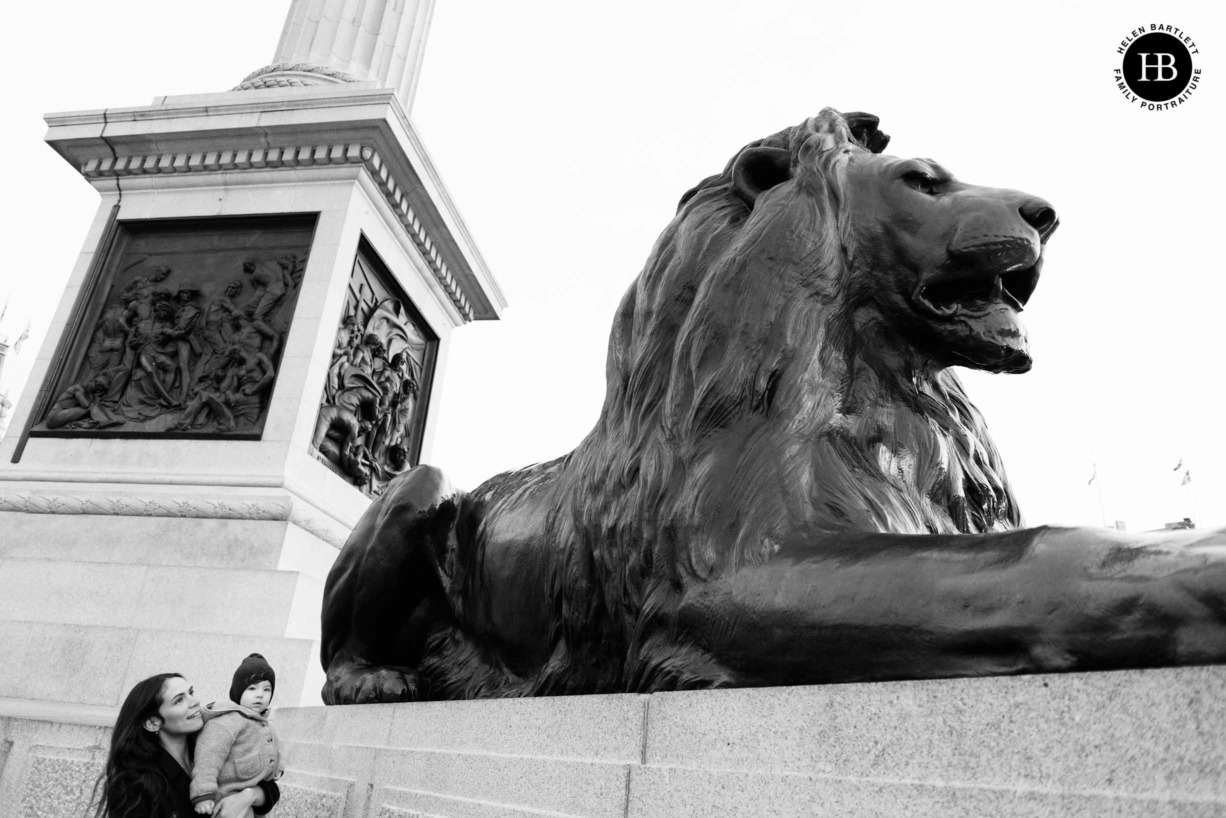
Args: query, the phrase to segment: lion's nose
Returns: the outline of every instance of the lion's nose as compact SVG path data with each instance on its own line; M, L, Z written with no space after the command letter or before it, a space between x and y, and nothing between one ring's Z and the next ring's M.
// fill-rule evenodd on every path
M1058 226L1059 220L1056 212L1052 206L1044 200L1039 198L1027 198L1019 207L1019 213L1025 221L1039 233L1041 243L1045 242Z

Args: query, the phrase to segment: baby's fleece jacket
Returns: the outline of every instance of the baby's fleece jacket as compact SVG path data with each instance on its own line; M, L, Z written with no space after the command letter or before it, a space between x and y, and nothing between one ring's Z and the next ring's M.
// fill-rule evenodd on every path
M282 774L279 740L266 718L252 710L230 702L212 702L202 710L205 723L196 743L190 793L193 804L206 800L216 800L265 780L274 780Z

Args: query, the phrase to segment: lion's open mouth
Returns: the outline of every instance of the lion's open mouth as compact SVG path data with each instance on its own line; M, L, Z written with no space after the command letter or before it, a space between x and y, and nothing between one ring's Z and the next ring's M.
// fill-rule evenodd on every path
M1038 263L1026 268L995 275L976 275L931 282L920 286L914 296L917 304L938 317L951 318L964 314L981 315L1002 304L1007 305L1020 313L1038 284Z

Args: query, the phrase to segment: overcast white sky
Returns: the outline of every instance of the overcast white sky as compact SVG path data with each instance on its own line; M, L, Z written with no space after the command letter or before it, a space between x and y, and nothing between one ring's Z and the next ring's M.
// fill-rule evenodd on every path
M861 3L709 0L599 3L570 0L438 0L412 118L511 305L503 320L458 329L446 369L433 461L468 488L497 472L564 454L591 429L602 401L605 344L612 313L686 189L722 166L743 145L829 106L879 114L893 154L934 157L967 182L1023 189L1050 200L1062 214L1041 282L1025 314L1036 368L1024 376L963 376L1004 454L1028 523L1099 524L1099 493L1087 484L1096 461L1105 516L1141 530L1190 514L1193 501L1201 524L1226 524L1223 413L1225 171L1220 157L1226 115L1226 16L1210 2ZM154 96L226 90L272 58L289 0L168 3L161 0L76 1L7 8L8 74L3 154L9 158L0 294L11 293L13 310L29 316L37 345L98 204L94 190L43 143L45 112L148 104ZM1168 22L1193 36L1203 79L1188 103L1173 111L1147 112L1128 104L1113 83L1118 43L1131 29ZM1179 459L1192 471L1194 496L1179 487Z

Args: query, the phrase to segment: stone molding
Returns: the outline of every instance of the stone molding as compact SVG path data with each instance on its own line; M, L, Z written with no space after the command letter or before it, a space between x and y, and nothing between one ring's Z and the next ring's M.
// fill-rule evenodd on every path
M34 514L92 515L253 520L258 521L285 521L293 524L335 547L342 547L350 532L343 524L290 497L266 497L247 500L231 496L171 495L160 494L151 496L109 495L96 492L39 491L0 489L0 512L16 512Z
M107 495L92 493L14 491L0 489L0 510L40 514L140 516L262 520L288 520L292 509L292 500L288 498L264 498L257 500L192 496L157 495L148 497Z
M507 303L423 144L393 90L375 87L375 81L355 82L155 98L151 105L49 114L47 142L76 170L103 192L115 192L135 181L142 188L281 183L285 174L269 172L276 167L300 171L291 182L304 187L354 174L368 196L385 199L392 212L377 207L402 246L417 245L431 273L421 270L453 326L472 320L496 320ZM319 59L277 59L278 64L319 63Z
M294 503L290 510L288 521L336 548L341 548L349 537L350 530L326 514L312 511L303 503Z
M295 86L306 86L330 83L356 82L360 80L348 73L324 66L307 63L276 63L259 69L247 75L233 90L251 90L274 87Z
M357 143L338 144L222 149L189 153L155 153L135 155L116 155L92 158L81 164L80 171L87 179L118 178L147 175L234 172L283 168L354 165L365 168L427 264L432 274L466 322L474 320L474 309L419 218L410 205L405 193L373 146Z
M0 697L0 719L13 718L31 721L84 725L94 727L113 727L119 707L16 699Z

